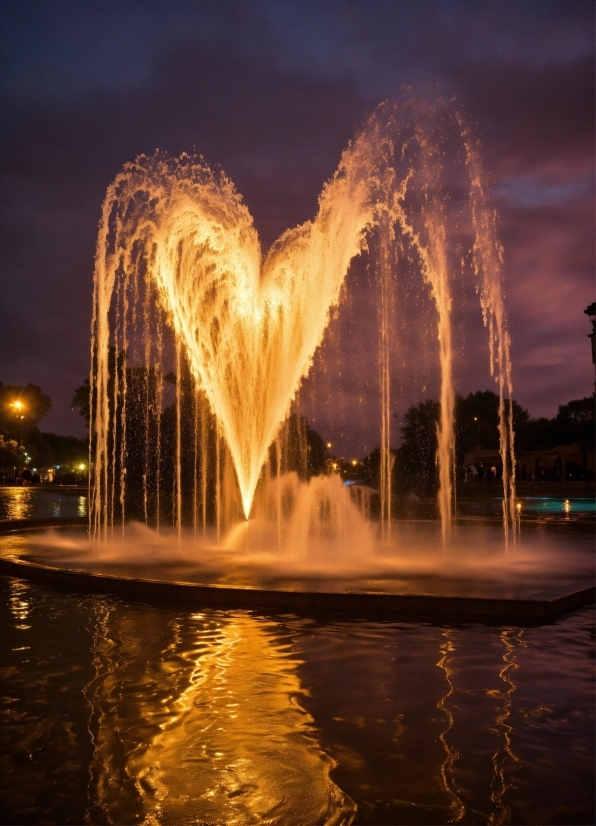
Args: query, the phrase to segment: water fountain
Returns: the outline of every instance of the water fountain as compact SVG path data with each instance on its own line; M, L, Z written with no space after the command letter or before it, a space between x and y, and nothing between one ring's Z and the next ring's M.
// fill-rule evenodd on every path
M5 822L267 822L279 824L378 822L546 822L553 811L560 822L593 822L591 616L587 610L553 623L551 618L594 600L593 571L592 536L551 535L543 526L520 536L515 497L509 346L501 288L501 253L474 140L449 108L385 105L375 113L341 158L340 168L321 194L317 219L282 235L262 262L258 241L249 213L230 182L196 158L156 155L127 166L107 191L97 247L92 349L92 478L89 527L27 532L13 521L0 527L0 577L5 645L3 788L0 805ZM328 319L346 298L346 272L353 258L368 250L377 295L380 491L345 485L337 473L310 474L309 429L293 401L309 369L324 355ZM391 462L392 382L399 353L394 337L395 287L410 258L430 293L440 366L441 417L437 431L440 520L413 522L394 519ZM457 280L471 275L488 333L490 369L499 388L504 519L463 530L453 517L454 308ZM456 134L467 181L460 211L470 240L468 266L461 267L445 190L458 195L441 152Z
M163 152L128 163L110 186L103 205L97 244L91 350L90 538L83 543L49 542L61 569L76 556L86 570L120 577L122 592L164 593L163 585L184 579L192 597L256 606L362 609L374 594L376 609L416 611L416 593L427 593L424 610L437 611L449 598L452 611L486 615L512 610L543 615L574 605L578 570L559 582L565 593L549 593L550 580L540 581L532 554L516 548L519 526L516 504L510 342L502 293L502 259L494 211L487 199L478 146L459 113L444 103L382 104L343 153L337 171L323 189L316 218L282 234L263 258L251 215L230 180L193 156L173 158ZM370 492L344 486L333 472L307 479L308 447L304 421L291 406L320 351L331 316L344 298L347 269L364 250L370 255L372 280L379 297L377 341L380 408L380 466L378 519L371 520ZM392 362L397 356L391 323L395 285L405 267L415 265L433 303L440 374L440 418L437 428L439 536L424 535L412 544L392 515L391 463ZM454 397L452 316L456 284L472 278L488 339L489 368L498 388L503 494L501 538L476 534L473 540L453 536ZM459 156L459 179L454 179L448 153ZM522 609L522 602L538 591L543 593ZM459 198L456 218L448 205ZM461 237L467 238L469 250L461 252ZM102 578L93 587L108 587Z
M450 234L444 202L446 186L440 118L449 117L459 128L469 181L469 219L473 226L473 269L489 341L490 370L498 385L504 496L503 518L506 537L515 525L514 454L510 410L512 388L508 333L501 289L501 259L493 212L486 202L477 149L456 114L423 107L384 105L375 112L341 158L339 168L321 193L317 218L282 234L263 259L251 216L231 182L189 155L174 159L162 153L128 164L110 187L104 202L97 246L92 351L93 491L91 523L94 536L106 538L116 521L126 522L129 382L131 364L144 368L145 413L162 407L164 362L172 361L177 379L174 525L182 527L181 451L180 430L182 361L186 362L196 428L194 451L203 463L207 453L206 430L215 430L217 444L213 486L217 488L216 523L220 526L235 490L222 488L224 462L232 462L243 515L248 519L268 455L324 335L332 309L337 306L350 262L369 244L376 246L376 275L381 288L379 380L381 399L381 522L388 528L391 521L390 424L390 363L394 353L387 320L391 282L400 276L394 264L397 235L410 245L435 304L441 373L441 417L438 429L439 504L444 542L449 538L452 509L453 419L452 337L451 322L453 272ZM147 452L142 475L145 521L160 522L160 436L155 434L156 449ZM205 523L209 471L203 464L195 475L198 487L191 493ZM110 344L124 359L120 369L109 369ZM155 501L153 515L146 508L151 490ZM173 331L173 343L166 347L166 329Z

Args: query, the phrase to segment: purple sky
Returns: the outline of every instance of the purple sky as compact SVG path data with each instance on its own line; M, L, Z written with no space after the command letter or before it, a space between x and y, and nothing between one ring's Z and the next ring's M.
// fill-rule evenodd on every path
M42 428L65 434L84 435L82 419L68 407L74 390L88 373L88 342L95 235L104 191L126 161L158 147L174 154L195 149L212 165L221 165L243 194L266 248L284 229L314 216L318 196L357 126L382 98L400 96L403 85L437 84L442 94L455 95L481 135L505 249L505 288L513 347L515 397L535 415L554 415L559 404L591 393L593 378L584 308L594 300L594 13L592 0L490 2L435 0L343 0L140 2L3 0L2 42L2 220L0 322L0 382L40 384L53 399L53 409ZM459 387L463 392L490 387L485 364L470 357ZM403 396L412 404L429 394L420 362L415 392ZM341 415L350 422L355 412L347 407ZM361 396L366 383L355 379Z

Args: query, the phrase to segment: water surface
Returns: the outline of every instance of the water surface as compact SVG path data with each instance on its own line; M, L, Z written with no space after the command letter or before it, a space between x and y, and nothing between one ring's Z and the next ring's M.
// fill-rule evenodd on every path
M87 492L81 488L71 489L56 487L10 486L0 487L0 519L37 519L82 517L87 516Z
M594 608L587 608L543 627L531 628L312 620L293 616L269 617L242 611L192 611L130 603L110 598L58 594L18 579L0 577L0 628L5 648L1 671L0 820L13 823L257 824L440 823L588 824L594 822Z

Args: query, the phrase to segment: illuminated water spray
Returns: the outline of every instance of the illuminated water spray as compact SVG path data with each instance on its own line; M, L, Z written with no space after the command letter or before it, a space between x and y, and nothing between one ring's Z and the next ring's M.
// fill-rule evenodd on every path
M441 379L441 415L438 427L439 502L445 540L449 536L452 507L453 425L454 394L452 374L451 285L456 274L449 265L449 229L441 194L444 166L440 128L408 106L380 106L342 156L337 172L323 189L316 218L284 233L264 256L249 212L229 179L212 171L201 159L184 155L175 160L162 152L127 165L108 189L101 216L96 259L92 347L92 488L91 523L94 536L104 536L126 516L133 474L141 487L145 521L160 523L165 486L172 501L171 523L182 525L182 468L193 462L193 527L215 522L219 538L222 523L232 520L230 491L236 487L247 519L272 446L276 442L278 477L283 447L278 434L325 333L332 308L338 304L350 262L366 248L377 244L380 291L379 369L381 404L381 534L388 538L391 524L391 404L390 367L394 352L387 306L400 270L396 258L396 235L408 240L436 306ZM469 211L474 228L474 260L482 309L489 332L491 369L499 385L506 526L515 522L513 436L506 404L511 395L509 343L501 293L501 258L492 212L486 207L478 154L465 131L461 141L469 169ZM164 432L164 399L174 393L174 411ZM182 442L182 422L191 419L194 432L191 445ZM167 474L163 454L175 454L174 473ZM134 405L140 413L132 433L129 412ZM169 385L165 364L169 358L175 376ZM126 463L135 443L135 468ZM139 455L139 439L145 446L145 465Z

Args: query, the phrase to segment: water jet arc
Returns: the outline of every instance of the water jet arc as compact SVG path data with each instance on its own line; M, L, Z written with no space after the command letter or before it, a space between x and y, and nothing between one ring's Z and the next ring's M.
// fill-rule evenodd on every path
M251 216L229 178L213 172L202 160L185 155L175 159L160 152L127 165L110 186L103 206L97 245L91 351L92 485L90 524L94 537L106 539L116 524L126 522L130 474L126 462L132 440L128 420L135 369L145 371L140 395L144 395L145 433L156 429L154 458L147 447L142 478L144 521L160 525L163 507L164 450L175 451L172 520L181 529L183 520L181 410L188 404L182 378L186 363L195 419L193 525L206 527L211 499L219 536L236 519L249 516L269 452L323 338L332 309L338 305L349 264L364 248L379 242L379 278L386 296L399 271L394 264L397 233L408 242L436 306L441 378L441 410L438 428L439 504L445 545L448 541L452 516L453 420L452 286L456 275L449 261L450 237L445 212L445 173L441 147L446 120L457 130L465 155L469 194L469 216L474 236L471 253L484 322L488 332L490 369L499 388L505 536L516 527L510 345L501 289L501 254L494 214L487 202L477 145L457 114L440 102L379 106L343 154L337 172L323 189L316 218L284 233L263 258ZM389 536L391 525L390 363L394 356L386 312L382 312L380 341L381 449L381 535ZM176 379L175 440L166 447L160 430L167 359L173 360ZM233 467L237 490L224 482L228 454ZM204 464L209 440L215 444L213 468ZM234 497L239 500L241 513L234 515ZM142 364L133 365L135 348Z

